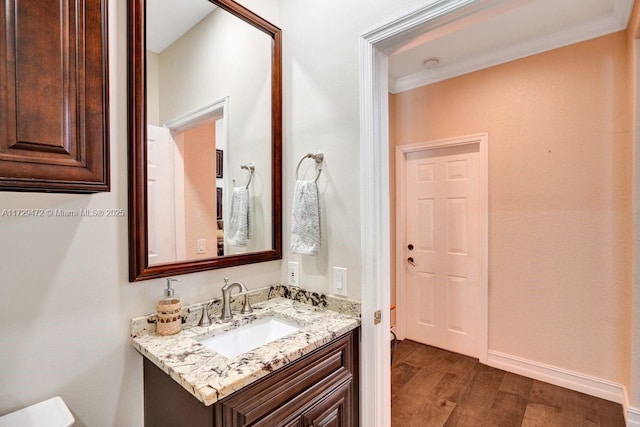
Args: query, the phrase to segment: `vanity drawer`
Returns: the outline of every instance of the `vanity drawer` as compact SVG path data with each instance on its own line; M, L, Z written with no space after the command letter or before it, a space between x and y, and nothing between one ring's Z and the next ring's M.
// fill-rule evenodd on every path
M350 421L346 425L356 425L357 415L357 405L353 405L357 398L357 331L352 331L288 366L247 387L216 404L216 411L219 424L226 427L248 426L265 427L300 425L297 421L307 410L338 389L344 389L348 397L347 401L352 408L345 419Z

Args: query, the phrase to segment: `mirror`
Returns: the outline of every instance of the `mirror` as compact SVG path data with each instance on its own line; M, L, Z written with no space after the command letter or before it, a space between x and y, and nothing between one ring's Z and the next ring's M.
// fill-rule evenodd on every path
M281 151L281 34L278 28L231 0L129 0L129 217L130 281L135 281L272 260L282 259Z

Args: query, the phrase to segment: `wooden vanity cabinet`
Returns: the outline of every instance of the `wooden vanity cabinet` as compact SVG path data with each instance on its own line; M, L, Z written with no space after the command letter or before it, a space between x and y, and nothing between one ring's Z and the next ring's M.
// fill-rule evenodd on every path
M239 427L243 426L262 427L308 427L325 426L350 427L359 425L358 358L359 330L355 329L298 360L251 384L208 407L204 405L148 360L144 358L145 426L177 426L182 425L216 427Z

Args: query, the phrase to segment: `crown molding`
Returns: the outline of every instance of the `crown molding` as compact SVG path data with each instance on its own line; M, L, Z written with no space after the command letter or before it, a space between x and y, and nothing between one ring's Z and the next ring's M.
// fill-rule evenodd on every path
M544 52L602 36L623 30L627 27L632 9L633 2L628 0L615 0L612 12L588 23L505 47L469 57L462 61L435 69L427 70L411 75L390 80L390 92L395 94L469 73Z

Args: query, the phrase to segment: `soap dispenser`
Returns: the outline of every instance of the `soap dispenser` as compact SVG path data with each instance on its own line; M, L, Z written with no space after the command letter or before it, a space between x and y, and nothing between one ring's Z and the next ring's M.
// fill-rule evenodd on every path
M159 335L172 335L180 331L182 327L181 320L181 302L178 295L175 294L174 290L171 286L173 281L180 281L172 278L167 278L167 287L164 291L164 295L158 300L157 307L157 317L156 330Z

